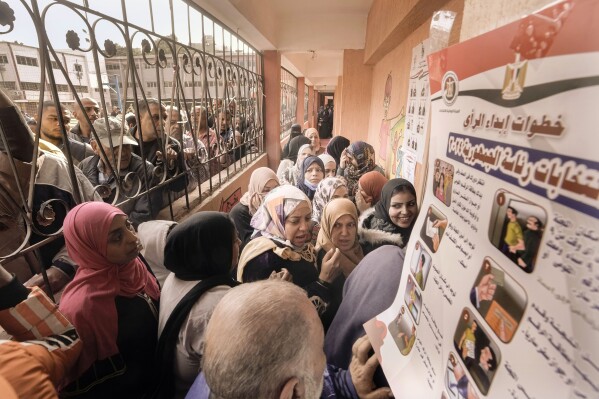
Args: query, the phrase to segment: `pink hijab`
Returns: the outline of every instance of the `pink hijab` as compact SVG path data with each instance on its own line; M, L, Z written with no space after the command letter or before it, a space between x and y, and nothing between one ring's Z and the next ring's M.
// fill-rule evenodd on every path
M118 318L115 303L115 296L133 297L141 291L157 301L160 294L158 284L139 257L124 265L112 264L106 260L109 228L115 216L125 214L117 208L103 202L87 202L77 206L68 213L64 221L64 236L68 253L79 267L73 279L64 290L59 308L74 325L83 342L83 349L76 368L77 376L82 374L97 360L105 359L120 352L117 346Z

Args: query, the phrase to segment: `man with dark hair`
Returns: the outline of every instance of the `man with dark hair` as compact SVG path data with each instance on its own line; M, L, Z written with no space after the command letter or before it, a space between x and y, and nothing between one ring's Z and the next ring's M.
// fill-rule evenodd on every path
M72 137L77 140L84 143L89 143L91 139L91 127L90 123L93 124L96 119L98 119L100 109L98 104L94 99L87 97L82 97L80 100L83 108L80 108L77 103L73 112L74 117L78 120L78 124L71 129ZM87 117L89 119L88 123Z
M27 238L25 245L34 245L59 232L68 210L76 205L77 192L81 201L100 200L93 187L78 168L74 168L74 179L70 178L69 166L64 158L40 150L37 160L33 160L34 139L24 120L10 99L0 90L0 122L6 136L6 147L0 139L0 183L5 191L5 195L0 197L0 245L3 249L2 253L7 254L17 251ZM57 292L72 279L76 269L74 261L69 257L64 244L64 238L60 235L55 239L38 248L35 257L32 252L5 263L7 269L21 272L19 278L23 280L30 276L22 274L24 270L38 270L42 267L47 270L48 280L53 292ZM22 216L26 205L31 209L33 230L30 236L26 234ZM30 286L38 286L48 291L41 274L37 274L26 283ZM33 184L33 200L30 204L20 193L27 193L29 184ZM30 181L32 165L38 165L34 183ZM22 264L28 264L28 268L22 269ZM13 163L16 171L16 177L13 173Z
M352 349L353 358L349 372L327 365L323 349L323 328L316 310L302 289L288 282L269 280L243 284L230 290L221 300L215 309L206 329L202 372L186 396L191 399L272 398L369 398L389 398L390 388L374 389L371 377L378 364L376 356L367 356L371 346L365 336L357 340Z
M482 348L479 355L477 363L474 363L468 368L478 386L483 394L486 395L489 388L492 376L490 374L497 368L497 360L495 357L495 352L487 345Z
M152 219L155 213L151 211L148 195L144 194L135 199L127 199L148 190L153 186L154 168L148 161L144 161L137 155L132 153L132 147L137 146L137 142L124 130L121 144L121 124L116 118L108 117L108 127L104 118L97 120L93 125L99 140L92 139L91 144L96 155L83 160L79 166L82 171L94 186L104 185L104 190L98 190L106 203L114 203L127 215L135 228L141 223ZM118 172L119 182L114 176ZM114 201L118 192L118 199ZM109 137L112 141L112 147L110 142Z
M183 192L187 184L183 152L181 145L175 138L165 135L166 107L155 98L148 98L147 102L143 99L138 101L139 115L137 115L137 126L131 130L139 145L133 148L134 153L145 159L155 166L156 177L160 182L164 177L173 179L164 190L157 190L161 194L154 196L160 199L159 209L169 202L169 191L176 193ZM156 207L153 202L152 207Z
M73 160L76 165L87 157L93 155L93 151L90 145L76 140L68 135L70 118L65 109L61 106L62 115L65 125L61 126L55 102L50 100L42 103L42 115L40 123L40 137L45 140L58 147L66 157L67 153L64 139L63 130L67 132L67 137L68 143Z

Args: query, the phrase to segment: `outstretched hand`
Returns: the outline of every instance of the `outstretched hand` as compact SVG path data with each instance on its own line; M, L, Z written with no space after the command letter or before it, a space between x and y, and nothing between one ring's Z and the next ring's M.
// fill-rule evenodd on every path
M393 394L388 387L377 389L373 381L373 376L379 364L379 362L375 354L369 357L368 354L372 346L366 335L357 339L352 348L352 359L349 368L351 378L357 393L360 399L379 399L393 397Z

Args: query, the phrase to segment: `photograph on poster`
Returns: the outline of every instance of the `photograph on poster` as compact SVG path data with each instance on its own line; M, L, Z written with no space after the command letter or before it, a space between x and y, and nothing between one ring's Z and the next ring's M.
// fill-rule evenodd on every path
M451 202L451 196L453 187L454 175L454 169L453 165L439 159L435 159L435 165L433 183L432 187L434 196L444 203L445 205L450 206Z
M475 318L472 312L465 307L458 322L454 336L454 345L467 369L472 379L476 384L481 392L486 395L492 382L500 362L501 355L498 347L495 342L490 339L488 334L484 330L480 321Z
M409 275L404 296L405 303L407 306L416 324L419 324L419 318L422 305L422 294L416 286L415 282L411 275Z
M510 342L516 332L525 310L527 303L527 296L523 288L508 274L503 271L492 259L487 257L484 260L480 271L475 281L470 293L470 300L481 316L482 316L499 339L505 343Z
M407 315L405 306L402 306L400 311L396 318L388 325L388 329L402 355L407 356L413 348L416 338L416 328L411 318Z
M414 252L412 253L412 257L410 265L410 269L413 276L420 289L424 291L431 266L431 255L425 250L423 245L418 241L417 241L414 247Z
M510 260L525 272L530 273L534 270L537 256L547 219L547 213L543 208L507 191L499 190L495 196L490 218L489 237L490 242L497 248Z
M423 224L421 231L421 237L423 241L433 252L437 252L445 231L448 225L448 221L445 215L441 213L438 209L433 206L430 206L427 212L426 220Z
M454 353L450 352L447 365L445 379L445 384L447 391L447 396L444 392L444 397L451 399L478 399L479 397L475 390L464 369Z

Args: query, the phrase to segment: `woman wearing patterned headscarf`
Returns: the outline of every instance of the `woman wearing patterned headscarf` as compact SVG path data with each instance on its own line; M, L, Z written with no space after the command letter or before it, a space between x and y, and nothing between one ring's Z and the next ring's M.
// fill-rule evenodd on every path
M363 141L358 141L351 144L344 152L341 157L341 159L337 174L347 178L349 194L352 199L355 195L360 177L366 173L374 170L378 171L382 174L384 174L383 170L375 164L375 152L373 147L369 144Z
M254 170L251 175L248 190L241 198L239 203L234 206L229 213L234 222L242 242L241 247L242 250L249 241L254 230L250 223L253 216L261 204L266 194L279 185L279 181L275 173L269 167L261 167Z
M63 224L65 242L69 255L79 266L74 278L66 287L61 299L60 310L72 322L83 342L83 349L75 370L74 381L62 391L72 396L85 394L95 397L139 397L143 390L150 382L157 332L157 310L160 291L155 277L149 272L149 268L139 256L140 245L133 227L122 210L102 202L87 202L77 206L68 213Z
M319 183L315 193L312 205L313 207L313 211L312 218L314 222L320 224L322 212L327 203L336 198L348 198L347 184L344 178L338 177L327 177Z
M274 189L265 197L264 201L252 219L251 224L255 230L254 237L245 247L240 258L237 273L237 280L247 282L265 279L282 272L289 274L292 279L293 283L305 289L320 315L324 313L330 301L330 284L337 276L340 271L340 266L337 260L332 260L332 255L324 260L322 270L318 271L316 265L316 257L314 248L311 242L311 216L312 212L310 200L303 192L296 187L284 185Z

